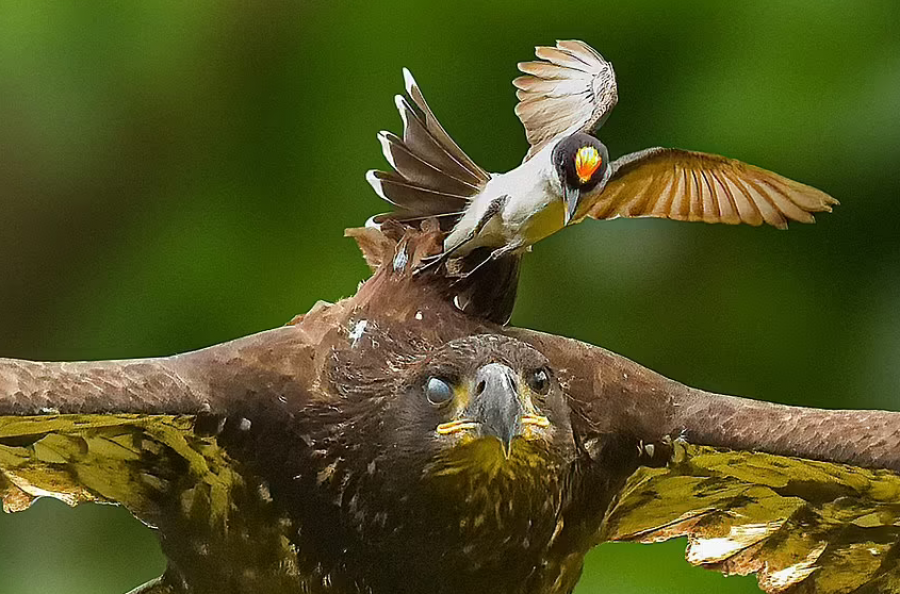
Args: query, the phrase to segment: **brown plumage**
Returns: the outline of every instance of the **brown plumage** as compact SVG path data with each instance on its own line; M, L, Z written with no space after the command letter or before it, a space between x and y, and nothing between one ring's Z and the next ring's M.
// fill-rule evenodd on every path
M156 527L170 565L165 577L144 589L155 594L271 592L371 593L404 592L571 592L586 552L603 540L655 541L683 534L690 536L689 561L728 572L759 572L766 592L897 592L900 567L900 413L808 410L716 395L683 386L603 349L555 336L497 326L464 314L447 302L450 281L438 275L414 278L410 269L439 247L439 233L389 238L371 229L354 232L376 274L351 298L298 317L291 325L192 353L160 359L90 363L36 363L0 359L0 497L8 511L24 510L35 496L50 493L70 503L112 500Z
M582 215L598 219L609 219L619 217L651 217L712 223L760 225L766 223L780 229L786 229L789 221L815 223L813 212L829 211L838 201L814 188L752 165L718 155L678 149L653 148L626 156L614 161L612 175L604 190Z

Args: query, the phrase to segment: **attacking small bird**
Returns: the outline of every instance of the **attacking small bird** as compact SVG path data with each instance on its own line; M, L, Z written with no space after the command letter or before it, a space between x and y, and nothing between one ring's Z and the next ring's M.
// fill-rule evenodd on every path
M369 171L366 178L380 197L394 205L394 212L372 218L376 224L388 219L411 221L437 216L449 231L440 254L432 263L466 255L478 248L490 249L488 260L523 251L538 241L584 218L654 217L714 223L786 226L789 220L812 224L814 212L830 212L839 201L822 191L752 165L718 155L671 148L652 148L625 155L610 163L606 146L591 134L603 124L617 102L617 88L613 66L583 41L558 41L556 47L536 47L538 60L517 65L524 74L513 81L519 102L514 111L523 123L530 148L522 164L507 173L489 173L473 162L448 135L431 111L409 70L403 69L408 98L398 94L395 100L404 125L402 138L385 131L377 135L393 172Z

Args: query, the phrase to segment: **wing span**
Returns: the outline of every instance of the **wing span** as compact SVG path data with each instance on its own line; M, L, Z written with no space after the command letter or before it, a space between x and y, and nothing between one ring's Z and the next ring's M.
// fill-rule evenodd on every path
M186 471L195 480L207 480L210 468L201 451L210 445L199 442L194 430L196 415L210 406L198 383L189 384L179 372L178 358L69 363L43 363L0 358L0 494L5 512L26 509L37 496L53 496L71 505L91 501L122 504L145 522L155 523L165 494L177 479L181 488L188 488L178 474Z
M292 325L179 356L143 360L66 363L43 363L0 358L0 500L5 511L25 510L38 497L51 496L72 505L88 502L119 503L157 531L169 565L165 576L134 591L143 594L172 594L185 591L181 584L190 583L195 592L242 591L286 591L298 581L297 557L264 477L229 449L251 425L250 418L266 403L275 417L287 410L301 410L314 391L313 382L331 349L317 347L320 341L332 339L331 326L322 310L308 314ZM243 571L248 567L259 569L259 573Z

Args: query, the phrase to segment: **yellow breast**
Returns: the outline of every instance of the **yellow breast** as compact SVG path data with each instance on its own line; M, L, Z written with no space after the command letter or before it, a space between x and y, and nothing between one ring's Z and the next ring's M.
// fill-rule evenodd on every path
M553 199L550 203L536 212L526 221L523 235L526 242L529 246L549 236L563 228L564 224L564 204L562 200L557 199Z

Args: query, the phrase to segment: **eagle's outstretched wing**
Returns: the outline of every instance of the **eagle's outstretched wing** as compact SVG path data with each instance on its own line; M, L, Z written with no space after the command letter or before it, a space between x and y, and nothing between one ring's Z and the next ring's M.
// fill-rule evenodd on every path
M752 452L724 450L675 441L672 460L665 468L641 468L629 478L607 518L605 539L651 543L681 536L688 536L687 560L691 563L730 574L757 574L759 584L764 593L799 592L810 594L842 594L850 592L893 593L900 591L900 477L894 472Z
M190 534L214 548L223 542L229 526L240 525L243 514L234 514L236 495L248 490L244 478L212 436L198 432L198 417L189 415L97 414L61 414L22 417L0 416L0 497L5 512L24 511L36 498L50 496L73 506L85 502L115 503L123 506L146 524L158 528L169 538L168 547L189 548L191 544L173 536ZM176 581L170 583L167 575L147 585L138 592L181 592Z
M237 480L227 458L211 436L197 433L198 417L189 415L95 414L47 414L39 416L0 417L0 496L5 511L19 511L28 507L36 497L51 496L73 506L85 502L119 503L145 522L154 525L169 504L168 497L188 497L191 501L181 502L187 511L199 506L206 507L219 522L227 519L230 492Z
M572 340L523 330L512 330L514 335L533 344L561 368L572 408L573 424L587 452L597 451L608 483L620 485L599 522L596 541L623 540L654 542L685 535L689 539L687 559L694 564L732 574L757 573L762 590L768 593L838 594L857 593L883 594L900 592L900 413L876 411L831 411L781 405L703 392L674 382L613 353Z
M214 478L228 466L213 453L214 441L200 436L196 430L198 415L207 405L202 391L182 378L174 359L89 363L41 363L2 359L0 363L0 416L0 432L0 498L6 511L25 510L36 497L52 496L72 505L92 501L121 503L145 522L154 524L166 502L166 493L180 483L179 491L190 487L184 483L187 479L219 490L228 482Z
M26 510L37 497L51 496L72 505L88 502L119 503L146 524L158 529L162 548L171 565L165 576L141 588L141 593L181 593L183 580L199 591L217 591L224 574L230 588L240 587L242 580L258 578L240 574L248 564L264 572L272 592L296 580L296 559L266 483L245 464L231 457L223 444L249 430L245 378L260 396L285 408L300 406L309 398L316 360L309 356L311 336L303 329L291 326L181 356L148 360L72 363L45 363L0 359L0 500L5 511Z

